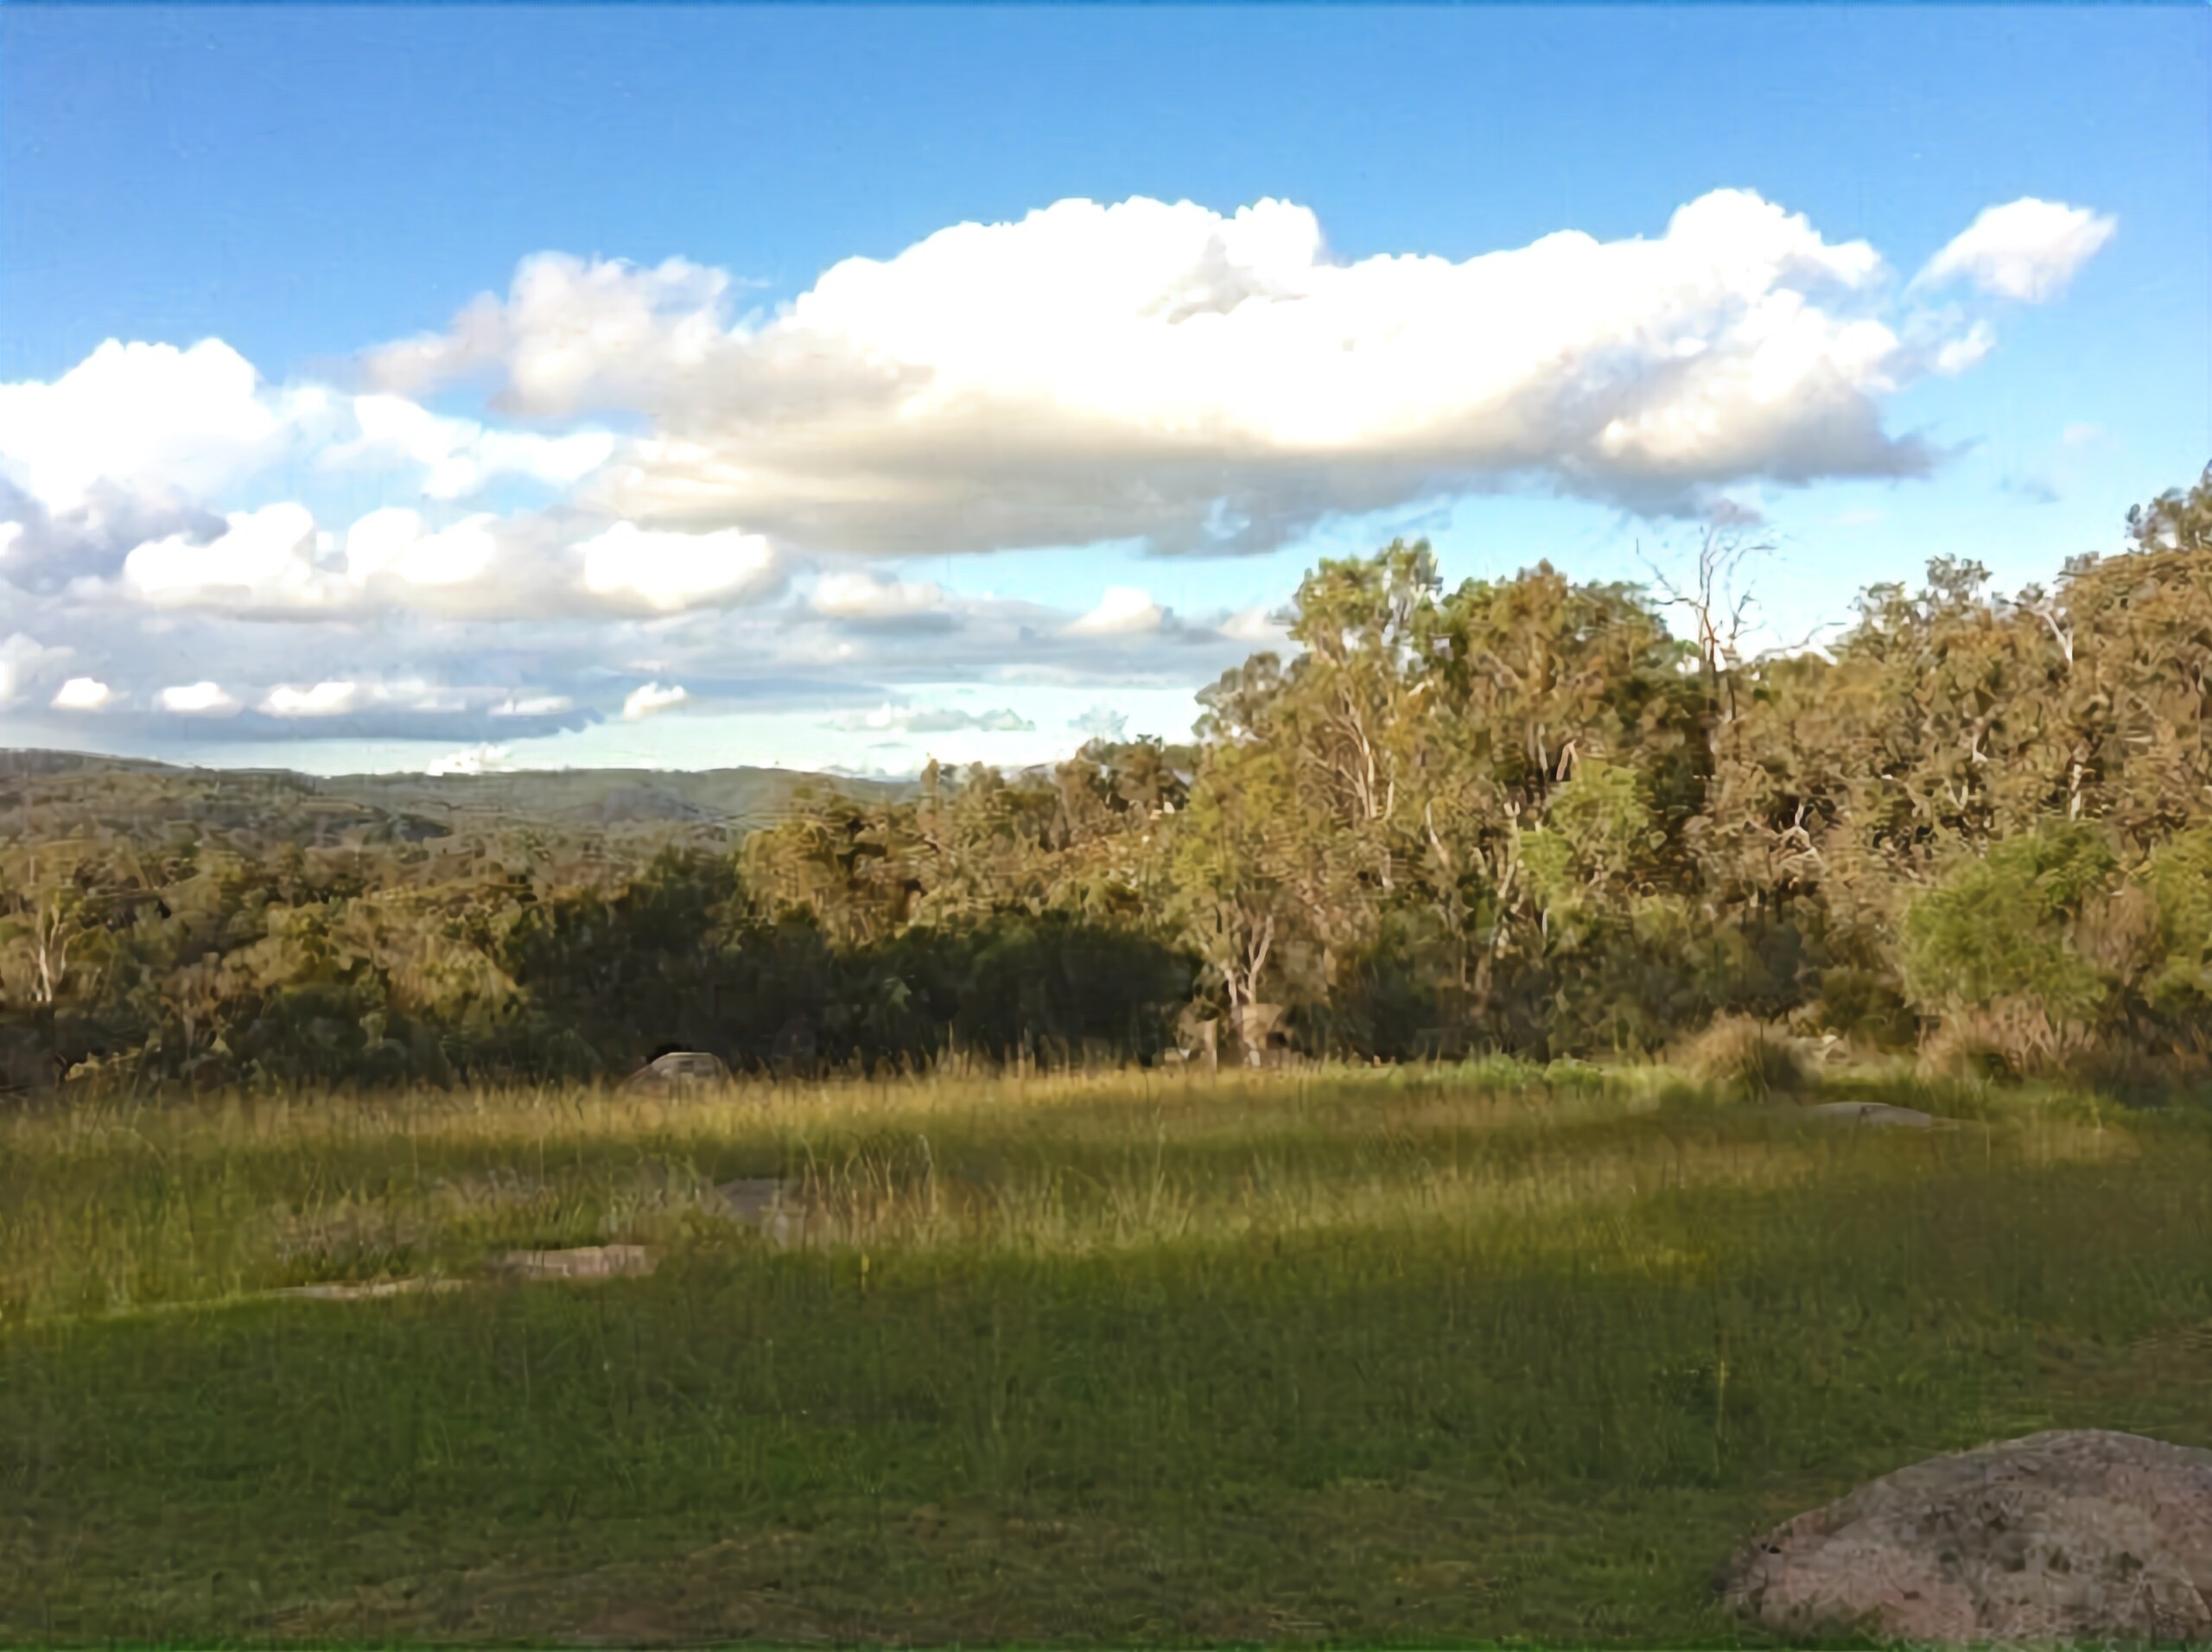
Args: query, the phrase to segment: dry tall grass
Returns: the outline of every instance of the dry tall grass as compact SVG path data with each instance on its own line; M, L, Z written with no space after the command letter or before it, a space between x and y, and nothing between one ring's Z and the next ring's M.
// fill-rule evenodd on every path
M772 1178L785 1190L800 1242L819 1249L1091 1255L1169 1242L1222 1245L1327 1231L1500 1230L1542 1247L1588 1245L1611 1209L1666 1189L1781 1187L1840 1172L1833 1134L1738 1121L1645 1075L1554 1082L1511 1071L1319 1069L1302 1073L1103 1074L807 1083L752 1081L664 1098L581 1087L73 1108L0 1120L0 1322L210 1301L314 1282L463 1273L503 1249L626 1242L674 1251L744 1242L750 1226L714 1194L717 1183ZM1795 1055L1768 1028L1716 1026L1692 1051L1701 1074L1761 1096L1802 1079ZM2019 1106L1998 1129L2040 1160L2110 1152L2123 1140L2072 1120L2080 1109ZM1980 1105L1962 1089L1948 1105Z

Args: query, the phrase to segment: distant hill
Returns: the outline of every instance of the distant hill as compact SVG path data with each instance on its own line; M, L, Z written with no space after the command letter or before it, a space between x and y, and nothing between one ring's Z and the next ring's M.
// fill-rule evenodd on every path
M98 828L138 839L207 830L257 842L319 845L412 842L528 827L569 836L728 841L783 816L803 788L826 789L856 797L883 799L906 794L912 785L767 768L745 767L705 771L575 770L433 777L410 773L315 777L280 769L205 769L140 759L42 750L0 748L0 837L48 839Z
M831 790L855 797L891 798L912 790L906 783L865 780L774 768L740 767L693 772L609 769L548 771L436 777L410 774L355 775L313 780L321 794L390 811L419 814L431 817L482 818L605 827L683 823L750 828L771 823L788 811L800 789Z

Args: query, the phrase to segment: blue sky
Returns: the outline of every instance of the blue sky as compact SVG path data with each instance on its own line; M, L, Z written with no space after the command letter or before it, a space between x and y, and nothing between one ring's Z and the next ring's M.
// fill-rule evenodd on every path
M924 757L1035 761L1103 728L1182 734L1194 688L1271 635L1268 616L1315 558L1426 531L1451 576L1503 574L1541 557L1592 579L1675 565L1716 508L1756 512L1776 546L1757 583L1774 636L1842 617L1855 588L1965 553L2013 587L2116 543L2124 509L2212 460L2212 16L2201 8L303 8L5 7L0 23L0 740L300 767L755 762L909 769ZM1073 201L1166 204L1160 212L1030 216ZM87 360L105 340L200 353ZM1199 319L1173 331L1146 282ZM833 292L823 274L853 258L878 263Z

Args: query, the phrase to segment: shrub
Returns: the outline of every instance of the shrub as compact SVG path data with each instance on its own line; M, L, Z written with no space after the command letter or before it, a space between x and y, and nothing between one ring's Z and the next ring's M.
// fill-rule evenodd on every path
M2202 1024L2206 1011L2212 1008L2212 828L2200 828L2177 835L2156 848L2145 868L2144 880L2156 924L2158 961L2147 993L2152 1003L2171 1015L2190 1017Z
M2079 1021L2054 1018L2040 1001L2024 995L2012 995L1983 1005L1961 1007L1948 1013L1923 1045L1920 1064L1930 1073L1955 1077L2018 1079L2073 1072L2097 1045L2094 1033Z
M1987 1023L1999 1046L2012 1042L2030 1054L2074 1036L2057 1028L2092 1021L2109 997L2109 983L2076 944L2075 932L2086 905L2106 888L2114 871L2113 857L2098 832L2085 823L2067 822L2001 841L1915 900L1905 915L1902 962L1907 996L1916 1007L1963 1029Z
M1675 1047L1671 1062L1702 1083L1721 1085L1756 1100L1776 1094L1792 1094L1811 1088L1815 1081L1811 1067L1798 1043L1782 1032L1745 1014L1725 1014L1715 1018L1705 1029Z

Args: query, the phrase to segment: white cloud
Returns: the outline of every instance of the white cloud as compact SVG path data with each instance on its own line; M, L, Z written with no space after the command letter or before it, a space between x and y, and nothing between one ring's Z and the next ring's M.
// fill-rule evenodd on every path
M230 613L343 618L378 606L531 611L543 605L544 594L521 581L503 586L486 581L499 550L499 518L480 513L433 532L416 511L397 506L378 510L357 520L346 534L341 564L332 537L319 531L314 516L303 505L288 501L228 516L225 532L203 543L187 532L141 544L124 559L119 595L155 607L218 609ZM104 593L100 581L86 580L73 588L87 600Z
M507 746L482 743L451 753L430 762L424 772L433 776L472 775L501 772L508 767L512 750Z
M57 380L0 384L0 470L51 511L82 505L102 479L135 491L178 487L202 497L280 457L292 444L326 428L334 417L334 397L315 386L276 393L263 389L251 364L222 341L210 339L182 350L168 345L109 340Z
M569 697L557 695L518 697L511 696L491 708L488 715L499 717L537 717L556 715L571 709L574 703Z
M340 680L327 680L302 689L285 684L275 688L265 696L260 708L268 715L283 717L313 717L340 715L359 709L366 696L362 683Z
M1166 613L1140 587L1108 587L1096 607L1065 626L1069 632L1087 635L1120 635L1157 631L1166 623Z
M213 682L203 680L194 684L166 687L156 696L156 702L163 711L181 715L229 715L239 709L239 702Z
M936 752L1048 751L1093 699L1181 694L1252 649L1287 640L1268 608L1193 617L1134 585L1107 589L1090 612L963 592L922 578L924 555L1107 541L1167 553L1265 550L1341 515L1373 524L1499 487L1571 493L1645 511L1702 514L1823 477L1913 475L1939 455L1884 426L1891 396L1929 375L1969 372L1993 346L1982 294L2048 295L2111 229L2079 208L2022 202L1989 213L1908 286L1864 242L1837 242L1757 195L1724 190L1692 201L1640 239L1565 233L1471 259L1333 257L1311 211L1274 200L1223 214L1188 203L1065 201L1011 223L954 225L887 259L847 259L787 306L741 318L729 277L678 260L652 269L543 255L524 261L507 295L470 304L443 334L373 353L370 395L266 384L229 345L105 344L54 381L0 387L0 629L69 638L69 659L0 647L0 694L67 712L259 713L200 725L191 740L435 739L432 751L653 715L777 704L833 752L926 732ZM451 417L432 388L475 375L493 409ZM830 737L821 720L882 698L885 721ZM982 708L903 703L975 684ZM688 714L645 742L705 733ZM523 510L518 481L561 495ZM506 429L500 410L550 423Z
M1967 370L1986 357L1995 345L1994 333L1985 322L1976 321L1964 335L1945 341L1937 347L1933 360L1933 370L1941 376L1954 377Z
M1255 645L1271 645L1281 642L1287 635L1287 628L1281 621L1274 607L1263 604L1243 610L1230 615L1219 627L1221 633L1230 639Z
M523 260L505 304L486 295L465 308L448 332L373 350L365 361L372 378L387 389L406 394L474 372L498 367L506 378L505 402L534 413L598 400L620 404L642 393L645 387L696 372L706 365L724 342L719 305L730 283L725 274L677 258L650 270L548 252Z
M847 259L770 320L732 325L724 277L685 264L646 270L548 255L524 261L507 298L478 300L447 334L376 353L371 366L390 384L416 388L464 372L496 371L506 403L539 415L623 406L655 422L587 485L599 504L643 522L766 531L805 550L898 555L1141 537L1165 550L1268 548L1331 512L1373 510L1512 477L1634 505L1679 506L1700 490L1738 480L1917 473L1933 455L1883 430L1878 403L1927 362L1888 325L1880 256L1865 242L1827 243L1804 219L1746 192L1719 190L1682 206L1659 238L1604 243L1573 232L1461 263L1412 255L1332 262L1310 210L1268 200L1225 216L1190 203L1063 201L1016 222L946 228L889 260Z
M728 530L701 534L642 530L627 521L616 524L581 545L583 586L594 595L626 599L666 613L704 604L741 602L765 595L781 585L784 573L770 543L760 536Z
M658 681L639 687L630 693L624 701L621 715L626 721L636 721L683 703L690 697L681 685L663 686Z
M2107 433L2102 426L2093 423L2069 423L2062 430L2061 443L2067 448L2075 448L2094 443L2101 440Z
M2056 295L2114 233L2117 220L2087 209L2030 197L1982 210L1970 226L1940 251L1915 278L1915 285L1934 286L1962 277L1984 292L2033 303Z
M61 685L50 702L51 708L76 711L95 711L108 706L115 696L107 684L90 677L79 676L69 679Z
M1071 731L1089 739L1118 741L1124 738L1128 721L1126 715L1103 704L1096 704L1070 720L1068 726Z
M548 518L472 514L438 529L410 507L384 507L359 518L345 533L342 550L302 505L288 502L229 516L224 531L208 540L184 531L140 545L124 557L119 582L81 577L70 588L79 600L106 599L261 617L343 620L397 609L434 616L515 620L613 613L667 613L758 601L782 588L784 564L766 538L728 530L700 534L643 530L621 522L573 543L574 527Z
M298 504L282 503L253 511L233 512L227 518L228 530L209 543L195 543L185 534L139 545L124 560L123 580L134 595L153 604L202 604L215 600L241 606L308 606L326 599L311 556L316 529L311 512Z
M1035 724L1008 707L979 711L959 708L901 706L887 702L870 711L830 719L825 727L849 731L899 731L912 734L948 733L956 732L1020 733L1034 732Z
M418 512L402 507L384 507L357 520L348 531L346 542L346 576L359 587L386 575L415 587L438 587L464 584L481 578L498 552L493 529L498 518L487 514L474 514L441 531L431 532Z
M489 429L474 421L438 416L403 397L365 394L353 398L352 408L361 433L354 441L324 450L324 463L339 467L385 457L403 459L424 468L423 492L433 499L459 499L477 492L493 476L513 473L558 486L569 486L607 461L617 443L609 432L585 430L559 436Z
M0 642L0 706L10 704L52 663L67 656L72 651L66 647L48 647L19 631Z
M925 618L950 618L944 589L934 582L913 582L882 578L868 571L842 571L823 575L814 586L810 602L816 612L828 618L859 623L908 622Z

